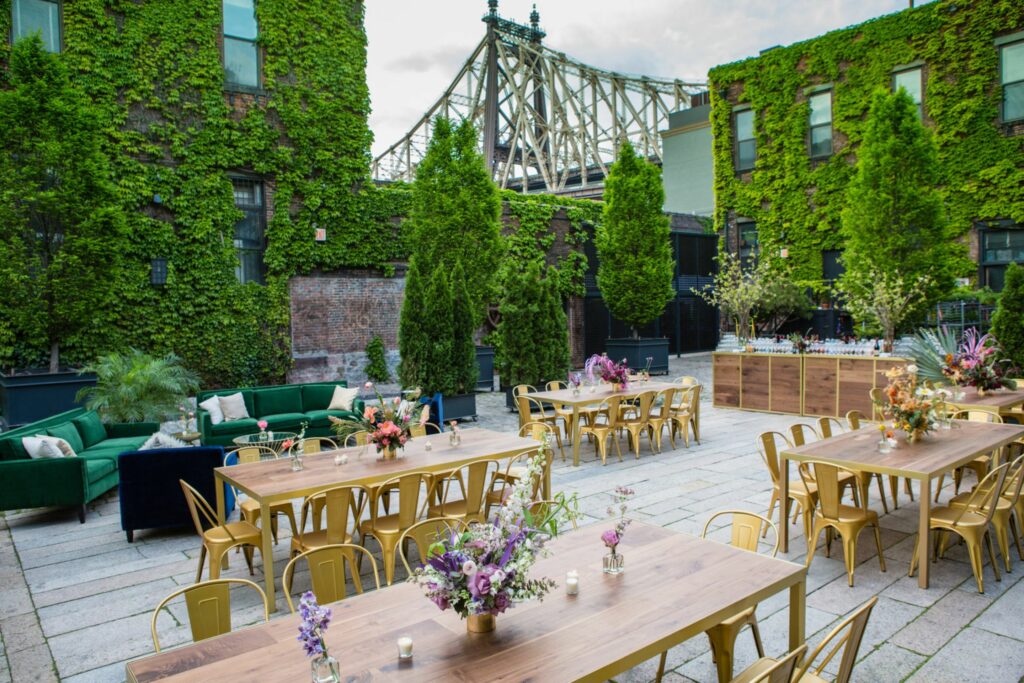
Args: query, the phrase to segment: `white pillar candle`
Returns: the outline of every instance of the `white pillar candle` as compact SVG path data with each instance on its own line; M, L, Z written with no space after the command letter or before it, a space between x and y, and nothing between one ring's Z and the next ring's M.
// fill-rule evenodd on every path
M566 595L577 595L579 591L579 584L578 573L574 569L566 574Z
M428 439L425 440L424 449L427 451L432 451L432 442Z
M405 659L412 657L413 641L411 637L407 636L402 636L397 640L397 644L400 658Z

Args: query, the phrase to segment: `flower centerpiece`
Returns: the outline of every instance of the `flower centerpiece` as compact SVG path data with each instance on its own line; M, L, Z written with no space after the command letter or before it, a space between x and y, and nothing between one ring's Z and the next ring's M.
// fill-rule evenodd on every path
M311 658L312 683L338 683L340 679L340 674L336 660L329 655L324 638L324 633L328 628L332 615L331 609L319 606L313 592L308 591L300 597L299 610L301 621L299 627L299 634L297 638L303 645L306 655Z
M603 558L603 572L610 574L618 574L623 571L624 559L622 555L617 552L617 546L621 541L627 528L632 521L625 516L628 506L627 501L635 494L634 490L619 485L614 491L615 503L608 508L608 515L614 517L617 513L619 518L614 527L605 531L601 535L601 540L610 552Z
M969 328L955 354L946 354L942 374L955 386L974 386L980 395L1003 388L1014 388L1017 384L1006 376L1009 359L999 359L999 347L994 337L989 334L982 335L974 328Z
M344 419L331 416L332 429L338 436L343 438L358 432L366 432L368 440L385 459L391 459L397 456L397 449L402 448L412 437L411 428L416 422L424 426L429 418L429 408L416 404L420 394L419 389L409 393L407 400L396 397L389 402L381 395L372 382L366 382L365 388L372 389L376 395L378 404L366 406L362 416L354 419Z
M615 391L628 387L629 368L624 358L621 363L616 363L605 355L594 354L585 362L585 372L592 382L596 376L602 381L610 383Z
M517 481L492 522L474 524L464 531L455 532L430 546L426 564L415 569L409 580L418 584L426 596L442 610L451 609L467 620L468 632L484 632L494 630L494 617L521 602L534 599L542 599L556 584L548 578L529 578L529 572L538 556L545 553L545 544L551 534L551 522L566 509L565 502L549 507L543 519L534 518L530 512L533 483L542 473L543 454L528 460L527 471Z
M264 420L257 421L257 426L259 429L259 441L266 441L270 439L267 432L268 422Z
M568 375L568 382L571 387L573 396L578 396L580 393L580 388L583 378L580 372L570 372Z
M884 392L884 398L878 405L886 416L892 419L894 426L904 431L907 435L907 440L911 443L918 441L936 426L939 420L939 416L944 410L942 397L933 390L919 383L917 376L917 367L912 364L902 367L894 367L886 373L889 383Z

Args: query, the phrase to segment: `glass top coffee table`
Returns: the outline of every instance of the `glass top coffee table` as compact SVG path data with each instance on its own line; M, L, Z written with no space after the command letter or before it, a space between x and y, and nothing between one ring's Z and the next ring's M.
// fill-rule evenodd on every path
M264 433L254 433L233 438L233 442L237 447L256 446L260 446L272 449L279 454L282 450L282 445L289 440L294 442L298 433L282 431L268 431Z

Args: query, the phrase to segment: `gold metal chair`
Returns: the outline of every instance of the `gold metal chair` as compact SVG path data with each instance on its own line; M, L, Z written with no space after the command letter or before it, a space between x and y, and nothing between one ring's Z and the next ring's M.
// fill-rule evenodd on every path
M253 589L259 594L263 606L265 623L269 621L269 607L265 593L256 583L243 579L229 578L227 579L215 579L190 585L174 591L160 602L152 614L151 623L151 634L156 654L161 651L156 625L159 613L168 603L180 595L184 595L193 642L197 642L230 632L232 628L231 623L231 604L230 589L232 584L243 585Z
M330 545L349 544L353 542L353 536L357 529L367 500L371 498L371 491L366 487L358 485L332 487L309 496L303 502L301 509L301 533L294 536L291 541L290 554L294 555L306 552L313 549ZM326 526L322 530L315 524L312 531L306 532L306 520L311 514L316 517L318 509L326 513Z
M979 482L985 477L993 463L993 459L998 453L980 455L967 464L953 471L954 483L954 496L959 494L964 468L971 469L975 474ZM997 410L984 407L975 407L975 408L955 411L949 417L953 420L964 420L976 422L983 422L1000 424L1004 422ZM937 503L944 481L944 474L939 477L934 499Z
M867 421L863 414L857 410L851 410L846 413L845 418L847 422L847 425L850 430L860 430L862 423Z
M600 455L602 464L606 464L607 450L607 444L609 437L614 442L619 461L622 460L621 448L617 435L620 419L620 410L621 396L611 396L607 402L608 409L604 417L605 421L603 423L596 420L592 424L580 426L580 437L587 435L593 436L595 440L595 452Z
M868 421L860 411L852 410L847 412L845 417L850 430L858 430ZM889 480L890 490L893 501L893 505L894 509L898 509L899 505L898 496L898 477L890 475ZM914 498L913 489L909 478L904 479L904 490L913 503ZM884 491L884 486L880 490L880 496L884 512L888 513L888 507ZM881 475L877 475L880 482L881 480Z
M528 508L531 517L536 520L539 519L542 521L546 518L552 508L559 505L558 501L550 500L539 500L530 504ZM574 530L578 529L578 523L575 516L570 516L570 522Z
M368 432L364 431L357 431L347 435L344 440L343 447L348 448L358 446L364 446L368 445Z
M836 418L824 416L818 418L817 422L818 426L818 431L823 438L832 438L833 435L837 435L843 433L845 429L841 421Z
M814 426L804 423L796 423L790 426L790 435L793 446L798 448L810 443L820 441L822 437ZM860 484L858 474L852 470L840 470L840 483L842 488L850 488L855 505L861 505ZM868 504L865 498L864 507Z
M550 404L554 412L562 422L567 443L573 434L573 411L571 407L564 404L552 401ZM557 391L567 389L567 383L557 380L553 380L546 383L545 388L546 391Z
M395 561L395 550L402 532L416 523L420 508L420 497L424 488L429 489L432 479L431 472L412 472L388 480L375 490L370 500L370 519L361 521L359 528L364 545L366 536L373 536L381 547L386 583L391 586L394 577ZM378 504L380 492L397 486L399 500L398 511L393 514L379 515Z
M259 529L251 523L245 521L222 523L218 520L216 513L200 493L183 480L179 480L197 532L203 540L197 570L196 583L201 581L204 562L208 552L210 557L209 578L218 579L222 561L232 547L241 546L249 569L250 575L254 574L252 561L254 549L261 550L262 535ZM263 558L264 563L273 560L269 558ZM211 528L204 530L204 522Z
M434 479L431 483L435 493L439 493L439 503L431 503L433 496L428 496L428 507L427 516L433 518L457 518L468 524L474 522L483 522L485 518L485 495L489 484L493 482L496 474L501 471L501 463L495 459L480 459L466 465L458 470L458 481L465 481L462 499L449 500L451 477L440 480Z
M684 388L695 386L700 384L699 380L695 377L691 376L681 376L674 379L672 383L678 384Z
M797 502L798 509L794 511L794 524L797 514L803 513L805 539L809 544L812 528L813 514L817 492L816 485L812 483L808 486L798 478L790 477L788 489L788 500L781 502L781 464L778 445L780 441L785 449L791 446L788 437L779 432L770 431L759 434L757 447L769 471L773 486L767 517L771 518L776 504L785 505L784 519L789 518L790 502ZM765 528L762 535L766 535L768 529Z
M530 393L536 393L537 389L531 385L521 384L513 387L512 392L513 400L520 419L520 426L532 420L529 416L529 403L520 401L520 397L524 396Z
M657 452L662 452L662 445L663 431L668 427L670 442L674 450L675 444L672 435L672 403L676 390L675 388L668 388L657 393L654 406L650 412L648 420L650 427L650 433L655 439Z
M293 454L297 451L305 455L314 455L325 451L338 450L338 445L334 440L326 437L307 437L297 441L289 448L289 454Z
M462 520L454 518L431 518L417 522L401 534L397 547L401 549L400 556L407 574L412 576L413 570L406 557L408 551L407 547L410 541L415 543L421 565L425 565L428 558L428 552L431 545L444 539L450 538L452 533L458 533L465 530L468 526Z
M791 683L794 679L793 674L807 648L805 643L778 660L766 657L762 657L753 663L736 677L732 679L730 683Z
M878 597L872 597L835 627L805 660L791 681L802 683L826 683L821 674L842 648L842 655L834 683L849 683L871 611L877 603ZM814 663L824 653L826 654L815 668ZM836 641L826 653L825 651L833 641Z
M1020 501L1022 485L1024 485L1024 454L1009 464L1003 486L995 500L995 509L991 522L996 535L997 542L1004 560L1005 569L1007 573L1011 572L1011 563L1009 547L1009 539L1012 531L1020 559L1024 561L1024 555L1018 534L1018 530L1014 524L1014 512ZM951 507L967 507L974 492L958 494L948 502Z
M840 468L831 464L813 461L800 463L799 471L806 487L812 480L817 487L817 507L815 511L813 536L809 542L806 564L809 567L813 559L817 543L822 531L826 531L826 558L830 556L833 529L842 537L849 586L854 586L854 570L856 563L856 545L859 534L864 527L870 525L874 526L874 533L881 571L886 572L878 516L875 511L861 507L845 506L841 502ZM814 469L813 480L808 470L812 465Z
M885 410L884 406L888 405L888 400L883 389L876 387L869 390L869 395L872 402L872 421L877 422L882 422L885 418Z
M654 447L650 418L652 407L658 392L649 391L638 394L635 405L619 406L622 413L619 423L619 429L624 430L629 436L629 441L634 450L636 459L640 459L640 434L647 433L653 453Z
M532 483L530 499L535 501L540 499L541 486L553 461L553 455L549 449L542 448L523 451L510 459L503 473L499 471L492 479L485 496L485 518L490 518L491 508L496 505L501 506L511 492L511 487L528 472L528 461L533 458L539 453L543 455L543 459L541 469Z
M554 410L543 402L526 394L521 394L516 398L520 415L520 427L530 422L544 422L549 424L554 428L553 433L563 460L565 460L565 455L563 443L558 425L559 416Z
M733 672L733 659L735 642L741 630L746 626L750 626L758 656L765 657L755 612L756 606L744 609L706 631L711 647L712 657L715 662L720 683L724 683L731 680ZM775 539L771 552L772 557L776 556L779 545L779 536L777 528L769 519L748 511L738 510L725 510L714 514L707 520L700 537L706 538L710 527L714 520L724 515L732 515L730 545L755 553L758 551L762 530L772 529ZM662 653L662 658L666 658L666 653Z
M295 556L287 564L282 576L282 586L289 608L293 614L296 610L291 596L294 571L299 560L305 560L309 566L311 589L320 605L324 605L342 600L346 597L347 592L345 563L347 563L353 579L353 587L359 595L363 593L362 581L356 558L366 556L370 561L375 587L380 590L379 576L376 561L370 552L361 546L352 544L333 544L312 549Z
M674 444L674 437L677 429L682 430L684 446L688 448L690 428L692 428L695 440L700 444L699 412L701 385L696 384L685 388L679 392L679 401L673 405L671 412L673 420L671 430Z
M868 504L871 479L876 479L881 502L884 512L889 513L884 487L882 474L855 470L854 473L857 479L860 498L866 508ZM842 423L838 419L830 417L818 417L818 429L823 439L827 439L844 432ZM850 429L859 429L859 417L855 417L857 426ZM891 485L895 488L897 478L892 477ZM848 423L851 412L860 415L857 411L850 411L847 415Z
M267 460L275 460L281 456L273 449L261 446L251 446L239 448L226 454L224 465L230 466L229 460L236 459L238 464L245 464ZM278 543L278 515L285 515L288 519L291 526L293 536L298 533L294 511L291 501L281 501L270 505L271 528L274 544ZM260 507L259 503L247 497L242 498L238 490L234 489L235 496L239 503L240 514L245 521L256 526L260 518Z
M443 431L441 427L435 423L428 423L422 424L416 423L410 427L410 432L413 438L423 438L430 434L438 434Z

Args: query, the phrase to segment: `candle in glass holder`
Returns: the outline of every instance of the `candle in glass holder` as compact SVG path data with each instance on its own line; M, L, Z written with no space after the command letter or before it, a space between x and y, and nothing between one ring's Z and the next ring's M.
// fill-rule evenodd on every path
M579 591L579 583L578 573L575 569L566 573L566 595L577 595Z
M413 639L409 636L401 636L397 641L398 650L400 659L407 659L412 657L413 645Z
M348 456L344 454L335 455L334 462L336 466L340 466L346 464L348 461Z
M432 443L428 438L426 441L425 439L424 450L427 451L432 451Z

